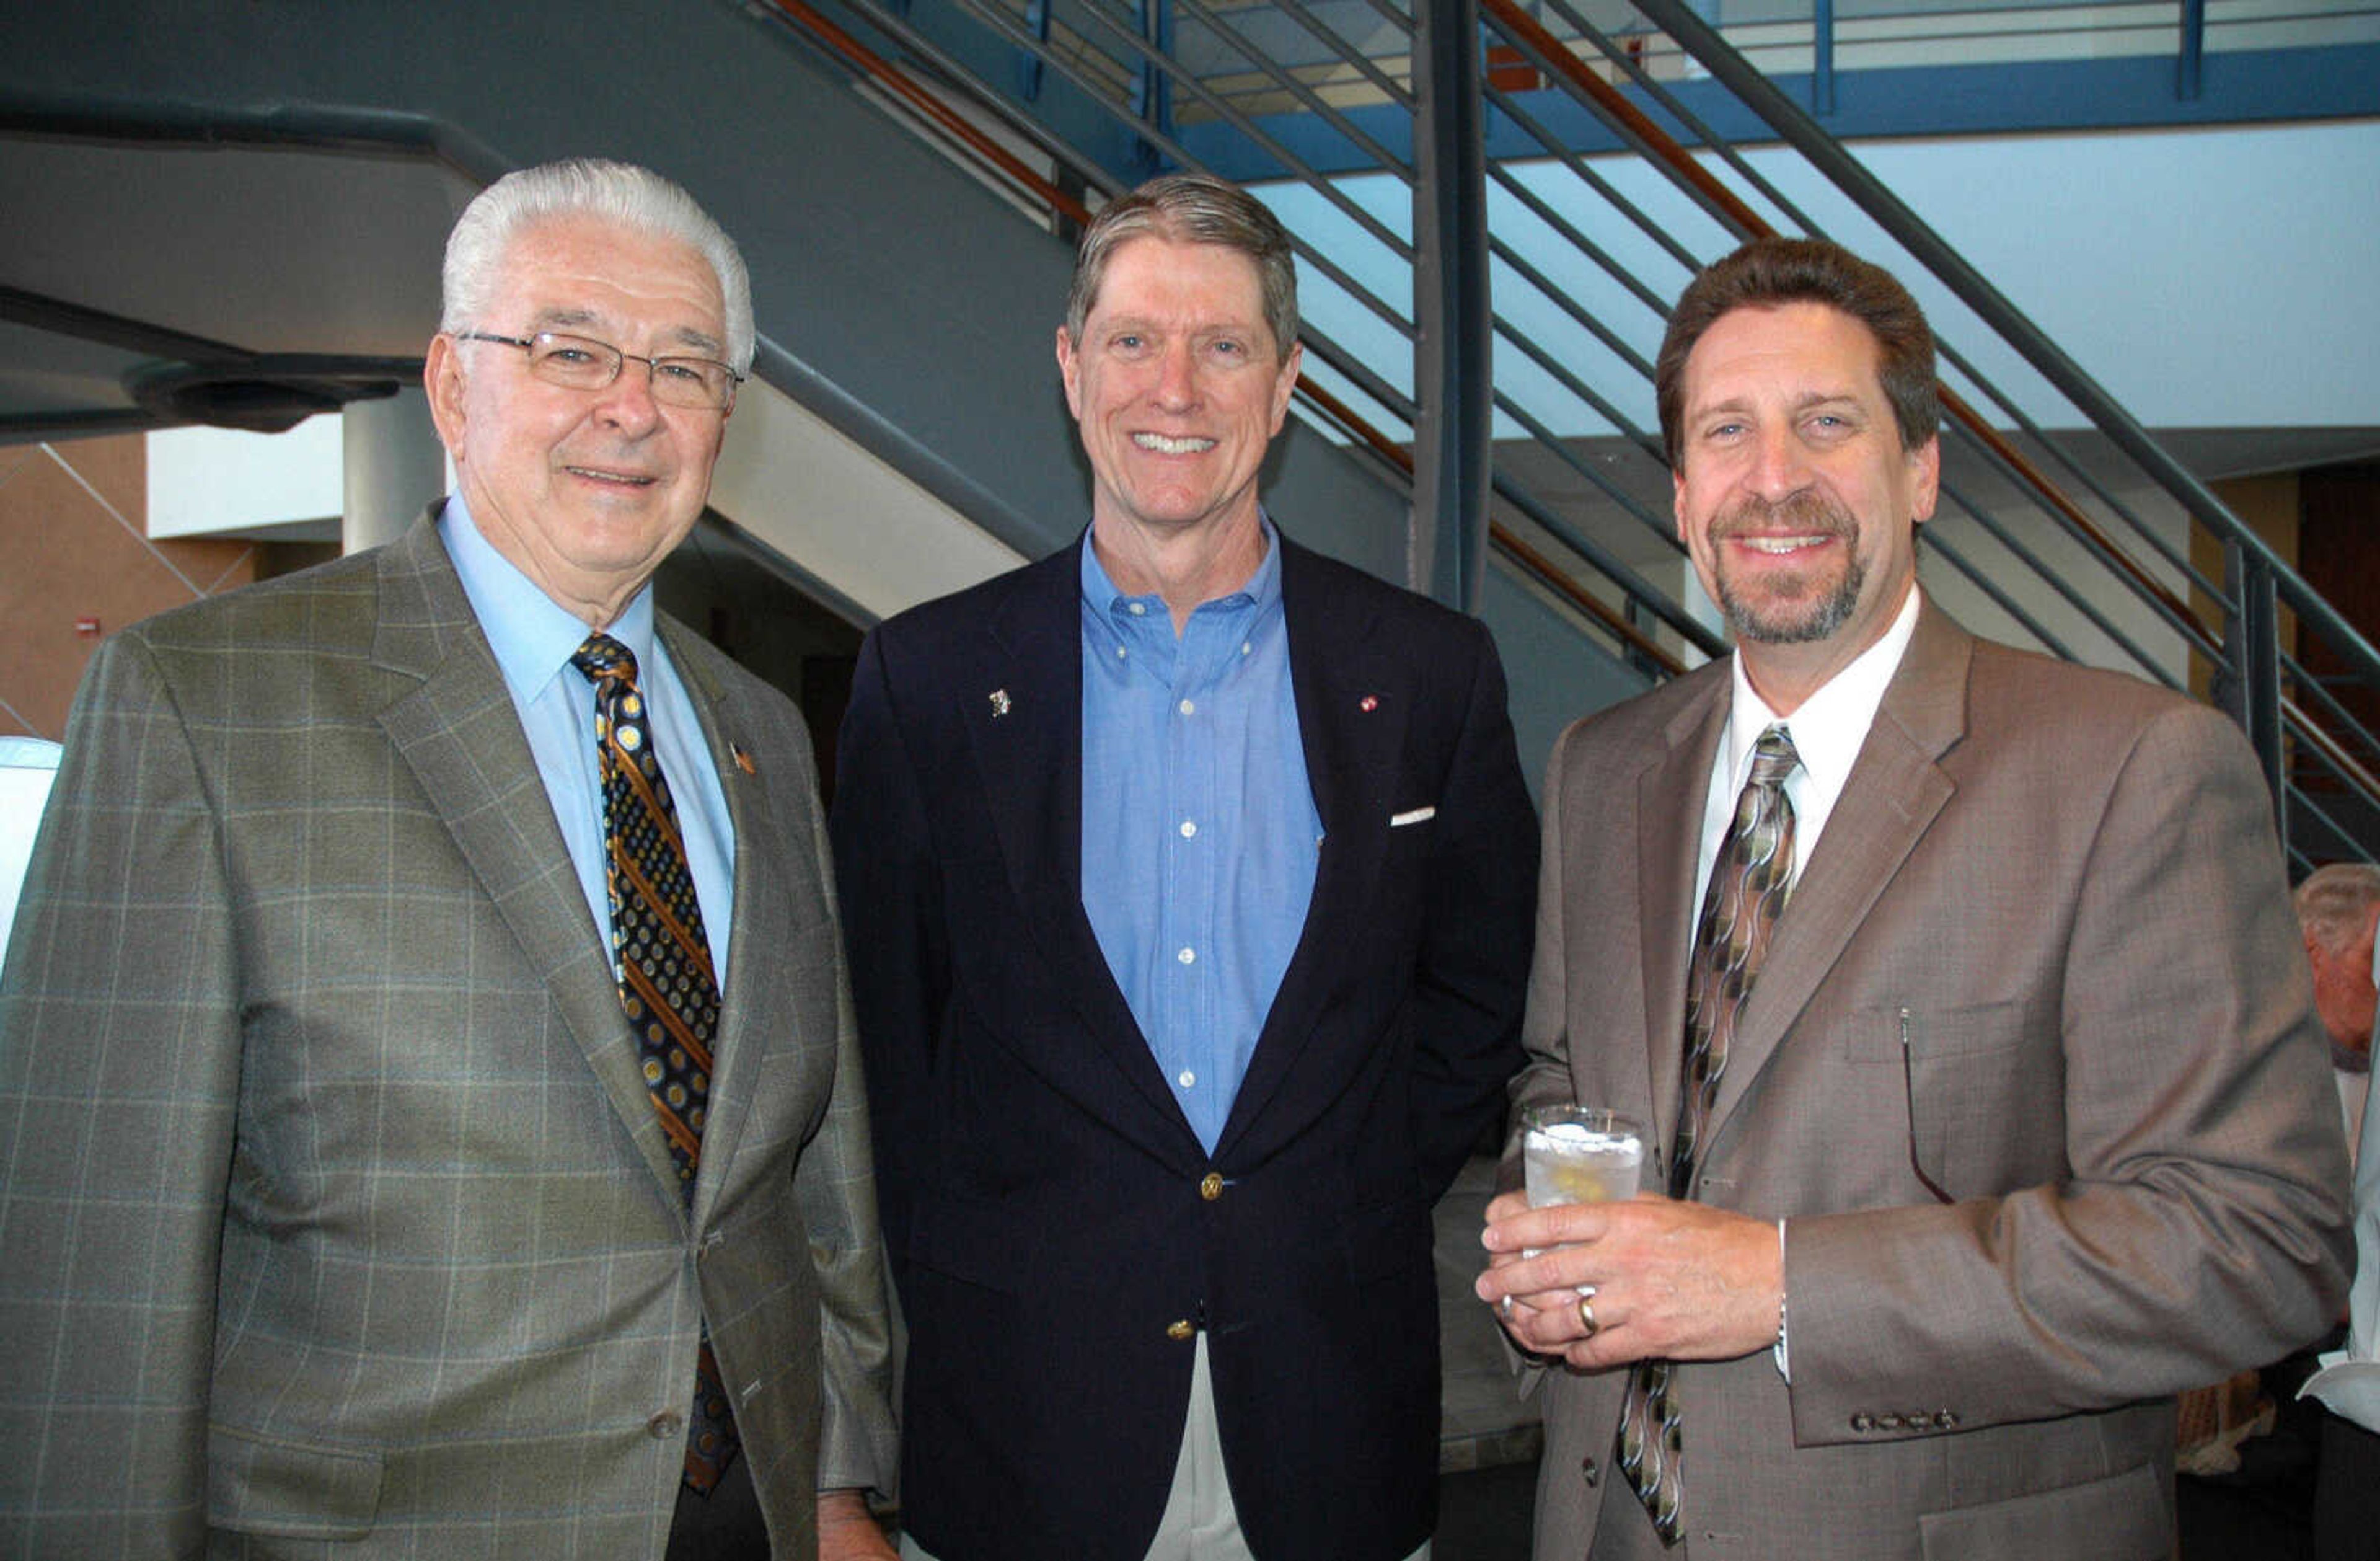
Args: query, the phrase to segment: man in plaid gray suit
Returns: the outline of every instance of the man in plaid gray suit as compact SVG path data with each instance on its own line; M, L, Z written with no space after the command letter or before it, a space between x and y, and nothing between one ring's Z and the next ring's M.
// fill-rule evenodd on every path
M652 607L650 575L698 518L755 331L735 248L681 189L638 168L579 162L516 173L475 200L448 240L443 316L424 378L459 481L451 497L389 547L147 621L103 646L86 678L32 863L0 1004L0 1547L8 1556L482 1556L889 1555L862 1495L892 1482L886 1327L867 1130L808 743L793 706ZM660 1105L662 1060L627 1021L612 928L624 886L596 757L590 628L635 667L634 710L667 783L662 809L698 904L684 947L712 983L687 1098Z

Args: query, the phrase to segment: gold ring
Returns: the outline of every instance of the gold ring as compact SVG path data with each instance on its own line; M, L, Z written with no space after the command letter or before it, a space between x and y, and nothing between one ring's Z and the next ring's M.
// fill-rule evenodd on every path
M1598 1331L1598 1324L1594 1311L1594 1295L1583 1294L1579 1297L1578 1307L1579 1317L1584 1332L1584 1337L1592 1338Z

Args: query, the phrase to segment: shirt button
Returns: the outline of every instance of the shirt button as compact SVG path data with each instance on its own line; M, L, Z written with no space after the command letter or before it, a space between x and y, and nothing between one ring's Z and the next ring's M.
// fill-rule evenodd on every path
M1118 646L1116 652L1120 659L1124 659L1128 657L1128 651L1126 647Z
M1196 836L1197 833L1197 826L1194 821L1185 820L1179 824L1179 833L1183 838L1188 839Z
M1198 1185L1199 1192L1203 1200L1212 1201L1219 1200L1225 1187L1225 1182L1219 1173L1210 1171L1203 1177Z
M1252 644L1245 641L1240 648L1241 653L1245 656L1252 653Z
M1176 957L1179 963L1184 966L1188 966L1194 963L1196 957L1194 949L1186 946L1179 950Z
M1195 713L1196 706L1193 701L1185 698L1179 702L1178 709L1180 713L1185 716Z
M675 1411L664 1411L654 1415L648 1421L646 1428L649 1436L657 1441L667 1441L683 1437L686 1430L684 1417Z
M1196 1328L1187 1319L1174 1321L1166 1328L1166 1337L1176 1342L1187 1341L1195 1337Z
M1135 601L1127 604L1127 611L1133 616L1137 617L1146 616L1147 606L1145 603Z
M1195 1086L1196 1079L1195 1072L1185 1068L1178 1076L1178 1084L1185 1090Z

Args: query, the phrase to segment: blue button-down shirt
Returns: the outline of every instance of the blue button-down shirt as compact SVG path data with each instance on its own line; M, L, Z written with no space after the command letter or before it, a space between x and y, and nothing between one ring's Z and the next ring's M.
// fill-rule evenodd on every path
M1125 596L1106 574L1087 540L1081 549L1083 696L1082 900L1107 962L1192 1127L1209 1152L1216 1145L1308 912L1322 835L1300 739L1281 601L1278 542L1268 522L1266 557L1245 589L1196 607L1178 639L1160 596Z
M442 539L513 698L583 894L608 950L611 927L606 875L608 860L594 729L594 686L570 661L590 630L484 540L459 494L451 496L438 522ZM654 631L652 591L649 583L605 631L633 651L655 743L674 802L718 981L725 987L733 894L734 835L723 790L686 690Z

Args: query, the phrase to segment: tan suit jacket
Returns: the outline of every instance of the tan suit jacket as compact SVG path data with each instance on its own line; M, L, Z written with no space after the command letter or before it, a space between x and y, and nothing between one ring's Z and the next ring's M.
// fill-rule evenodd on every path
M890 1483L886 1335L864 1111L809 748L793 706L671 621L660 629L694 700L727 797L736 843L731 959L700 1176L687 1216L604 953L503 679L431 523L385 549L147 621L103 646L79 695L0 994L0 1551L13 1556L660 1557L677 1486L700 1326L707 1318L779 1555L812 1554L818 1487Z
M1791 1389L1768 1353L1681 1369L1688 1555L1756 1557L2162 1556L2171 1553L2172 1393L2281 1356L2324 1331L2342 1297L2346 1160L2264 790L2239 734L2216 713L2127 677L2077 669L1973 639L1929 604L1777 932L1719 1088L1695 1198L1786 1225ZM1518 1100L1572 1097L1644 1115L1666 1145L1675 1114L1701 806L1732 695L1725 661L1569 728L1550 761L1537 942ZM1545 1372L1547 1438L1536 1555L1568 1560L1649 1531L1609 1459L1625 1374L1580 1375ZM1938 1203L1912 1171L1912 1157L1957 1201Z

